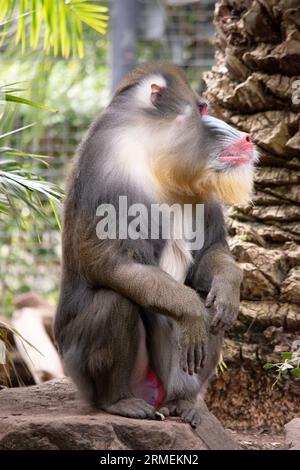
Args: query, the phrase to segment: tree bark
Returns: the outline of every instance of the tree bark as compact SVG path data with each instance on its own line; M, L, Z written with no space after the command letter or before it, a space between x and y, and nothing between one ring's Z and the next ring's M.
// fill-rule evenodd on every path
M275 378L262 368L264 362L279 362L281 352L299 349L300 329L300 245L300 187L300 98L296 81L300 79L300 9L299 0L222 0L216 4L215 17L217 40L216 65L205 76L210 113L252 135L261 156L255 180L255 192L252 204L230 210L228 220L232 251L244 271L241 311L238 322L227 338L224 354L229 370L212 384L208 400L210 408L225 424L243 428L250 425L260 427L281 426L299 412L299 381L289 378L272 389Z

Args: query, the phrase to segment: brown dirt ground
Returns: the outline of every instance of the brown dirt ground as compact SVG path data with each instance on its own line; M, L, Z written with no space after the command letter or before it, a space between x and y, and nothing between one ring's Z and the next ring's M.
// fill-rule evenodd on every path
M284 433L278 433L266 430L259 431L257 430L239 431L235 431L230 429L226 429L236 441L240 444L243 449L248 450L282 450L287 449L285 442Z

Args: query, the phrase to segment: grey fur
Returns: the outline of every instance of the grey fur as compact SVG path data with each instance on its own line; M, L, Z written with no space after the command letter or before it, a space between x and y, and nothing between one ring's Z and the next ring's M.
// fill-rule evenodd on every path
M166 72L162 66L151 67L144 72L145 76L153 71L161 73L169 84L168 94L156 109L139 109L134 101L133 92L138 80L118 91L110 106L93 123L86 138L80 146L79 155L70 178L65 204L63 239L63 271L60 296L55 322L55 335L67 372L73 379L84 396L93 404L110 412L142 418L155 418L154 409L142 400L135 399L130 386L130 379L139 341L138 323L142 320L146 331L150 364L163 384L166 394L164 402L165 408L170 403L185 401L193 407L200 389L204 390L209 379L214 372L219 359L224 329L229 327L236 313L241 274L232 259L226 241L226 232L221 203L213 201L205 204L205 244L202 249L193 253L194 263L189 271L184 285L179 284L159 268L159 260L165 244L165 240L117 240L110 242L98 240L95 234L97 205L104 202L117 205L119 195L127 195L129 204L139 202L147 205L156 202L155 195L143 190L143 186L120 176L112 155L115 136L127 127L133 126L140 120L150 119L151 123L172 119L182 108L184 98L176 94L178 82L176 69ZM208 333L207 361L198 374L189 375L180 368L178 343L180 339L182 318L202 317L208 331L216 313L223 307L226 314L224 323L219 319L212 332ZM188 141L179 140L175 157L181 153L184 146L187 164L192 166L197 155L202 158L203 168L208 161L217 129L205 132L205 126L201 123L196 101L192 102L193 112L186 137ZM216 290L215 305L205 309L203 300L210 291L213 285ZM228 297L226 305L218 305L218 295L219 291L225 291ZM194 100L192 92L188 87L190 100ZM231 297L235 298L235 303L231 305Z

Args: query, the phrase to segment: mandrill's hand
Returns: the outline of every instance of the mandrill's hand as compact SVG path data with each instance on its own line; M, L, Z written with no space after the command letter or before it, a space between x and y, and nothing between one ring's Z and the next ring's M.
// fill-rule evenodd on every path
M183 370L191 375L200 371L200 368L204 366L206 354L206 347L208 338L206 325L203 313L201 311L195 316L185 315L178 320L179 332L180 363L180 365Z
M228 330L232 326L238 315L240 299L240 283L231 282L223 278L215 277L212 283L211 289L207 296L205 304L207 308L214 306L215 308L215 314L211 322L210 327L211 333L216 334L221 331Z

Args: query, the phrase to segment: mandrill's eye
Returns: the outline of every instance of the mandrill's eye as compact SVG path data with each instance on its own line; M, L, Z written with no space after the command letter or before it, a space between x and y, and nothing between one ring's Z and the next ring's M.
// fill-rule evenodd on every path
M202 102L199 98L198 107L201 115L208 115L207 107L207 103L203 101Z

